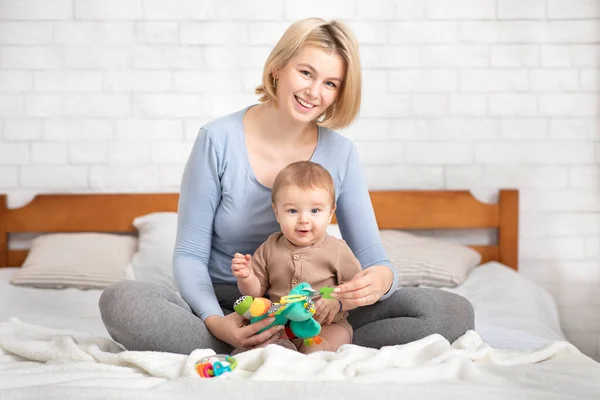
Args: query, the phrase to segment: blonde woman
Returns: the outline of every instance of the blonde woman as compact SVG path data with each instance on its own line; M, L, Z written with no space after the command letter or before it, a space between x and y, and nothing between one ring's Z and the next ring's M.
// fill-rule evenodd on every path
M264 346L279 339L282 327L274 327L260 334L256 333L270 323L269 319L247 326L243 317L231 312L233 303L240 295L230 266L235 253L252 254L279 227L271 205L271 187L278 172L292 162L310 160L325 166L334 179L337 207L336 214L342 234L363 268L351 281L339 286L338 296L349 313L348 321L354 329L353 343L376 348L409 342L437 332L452 341L474 326L473 308L467 300L455 294L433 289L403 288L397 290L397 277L383 249L356 149L352 142L333 131L348 126L358 115L361 99L361 74L357 40L347 26L340 22L310 18L292 24L273 49L265 64L261 84L257 89L259 103L218 119L201 128L184 171L180 195L177 238L173 261L174 275L180 295L166 288L150 283L131 281L118 283L106 289L99 301L102 317L110 335L130 350L148 350L188 353L197 348L208 348L227 353L233 348Z

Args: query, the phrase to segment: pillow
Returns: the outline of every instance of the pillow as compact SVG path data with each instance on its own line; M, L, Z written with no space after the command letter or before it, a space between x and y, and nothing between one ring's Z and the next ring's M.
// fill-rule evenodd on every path
M380 230L381 240L392 265L397 270L399 278L399 286L455 287L464 281L469 272L481 262L481 255L471 248L458 244L432 238L419 236L399 230ZM338 224L330 224L327 228L327 234L342 239Z
M23 265L14 275L10 281L14 285L59 289L71 287L82 289L102 289L117 281L130 278L128 274L127 267L132 258L136 248L137 238L130 236L101 233L57 233L55 234L45 234L33 239L29 253Z
M177 226L177 214L173 212L157 212L138 217L134 219L133 224L138 232L138 250L133 257L131 262L136 280L156 283L177 291L172 270L172 262L176 236Z
M383 245L392 264L398 272L399 280L399 286L412 286L453 287L458 285L464 281L468 274L481 260L481 255L476 251L466 246L437 239L419 236L398 230L381 230L380 233Z
M342 239L341 230L340 232L339 225L337 224L329 224L326 229L326 233L329 235L338 239Z

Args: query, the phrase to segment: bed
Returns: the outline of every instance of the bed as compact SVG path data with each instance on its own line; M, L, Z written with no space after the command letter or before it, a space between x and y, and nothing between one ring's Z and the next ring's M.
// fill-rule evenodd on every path
M458 286L441 288L466 296L475 307L476 328L451 344L437 334L403 346L393 346L379 350L346 345L336 353L322 353L306 356L275 346L249 351L238 356L239 365L235 372L215 379L199 379L194 371L195 360L212 353L210 349L199 349L188 355L125 351L111 340L101 321L97 305L101 290L43 289L10 285L10 279L27 258L27 250L8 249L8 234L67 232L106 232L136 235L132 222L136 217L157 212L176 212L178 194L92 194L40 195L24 207L8 210L5 196L0 196L0 367L0 398L50 397L65 398L195 398L199 396L217 396L221 398L317 398L400 397L409 399L472 398L600 398L600 365L580 352L566 340L560 328L556 304L547 291L518 274L518 190L501 190L496 204L483 204L466 191L375 191L371 196L380 229L497 229L497 244L471 246L480 256L481 261ZM283 388L286 396L273 387Z

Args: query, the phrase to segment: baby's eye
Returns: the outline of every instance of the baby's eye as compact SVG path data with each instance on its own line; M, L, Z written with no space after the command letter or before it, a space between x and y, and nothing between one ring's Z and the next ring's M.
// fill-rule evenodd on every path
M297 212L297 210L295 209L290 209L287 211L291 214L296 214Z
M321 211L319 209L315 208L311 210L311 213L313 214L317 214Z

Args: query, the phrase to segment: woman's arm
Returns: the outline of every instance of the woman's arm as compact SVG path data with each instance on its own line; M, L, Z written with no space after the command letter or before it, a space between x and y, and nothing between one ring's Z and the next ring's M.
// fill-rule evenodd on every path
M245 347L264 346L278 339L283 326L277 325L258 334L259 330L266 328L274 320L268 319L247 326L244 317L234 313L224 316L215 294L208 270L208 262L210 257L214 217L221 198L220 169L219 156L208 132L202 129L196 140L184 171L179 202L177 236L173 260L174 277L182 297L190 306L196 315L200 317L214 336L236 348Z
M219 172L219 159L214 145L207 131L202 129L197 137L183 173L178 210L178 219L177 236L173 259L173 270L176 283L182 297L203 321L210 315L223 316L223 313L215 295L211 279L208 272L208 262L210 257L214 217L218 206L221 200L221 188Z
M360 262L363 269L362 273L356 275L352 281L340 286L343 293L351 288L356 291L354 282L366 276L369 283L377 287L371 288L379 293L366 293L378 298L368 298L368 304L390 297L397 287L398 281L396 270L392 267L382 244L373 209L358 156L356 148L353 144L348 159L346 173L342 183L337 203L336 216L342 236ZM363 298L356 298L356 306L363 305L358 302Z

